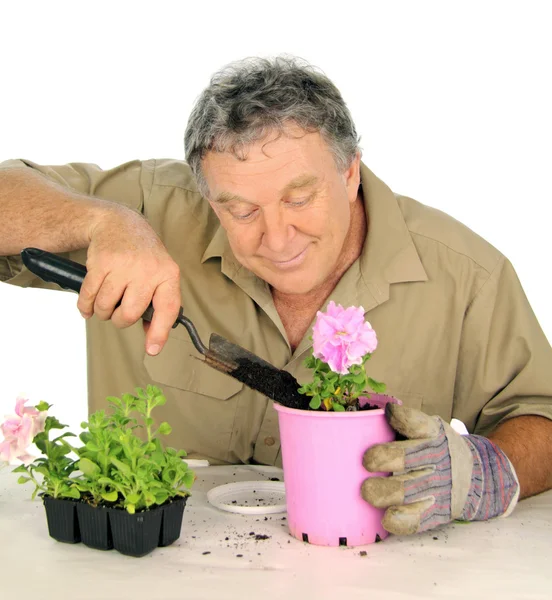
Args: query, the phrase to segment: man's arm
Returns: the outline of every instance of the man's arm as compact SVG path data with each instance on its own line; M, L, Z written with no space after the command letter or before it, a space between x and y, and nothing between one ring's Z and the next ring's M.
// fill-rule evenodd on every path
M504 422L495 429L488 437L492 441L497 444L509 459L514 467L520 483L520 498L525 498L552 489L552 420L538 416L520 416Z
M53 252L61 252L85 248L89 245L91 232L96 224L113 208L110 203L78 194L48 179L39 173L29 168L7 168L0 171L0 256L17 255L25 246L34 246Z
M156 354L161 350L176 319L180 308L180 271L160 240L141 214L120 204L73 191L30 168L9 168L0 168L0 256L17 255L24 247L35 247L54 252L65 252L88 247L86 266L88 270L79 295L78 307L85 318L95 315L102 320L111 319L116 327L126 327L138 321L151 301L156 311L146 337L146 350L151 354ZM130 168L122 168L120 179L121 194L127 193L131 198L139 192L139 176L134 175ZM85 183L89 180L86 175L81 178Z

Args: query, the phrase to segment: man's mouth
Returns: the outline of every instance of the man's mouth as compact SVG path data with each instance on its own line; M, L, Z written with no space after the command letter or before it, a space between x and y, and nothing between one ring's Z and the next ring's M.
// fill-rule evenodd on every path
M302 263L306 256L308 248L308 245L305 249L295 256L289 259L281 261L271 260L269 261L273 264L278 268L282 269L295 267Z

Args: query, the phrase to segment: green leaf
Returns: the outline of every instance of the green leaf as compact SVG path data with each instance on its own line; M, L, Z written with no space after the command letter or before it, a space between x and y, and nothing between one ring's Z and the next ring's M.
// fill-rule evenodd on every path
M38 411L43 412L47 411L52 405L44 401L40 401L35 407Z
M23 484L31 480L31 478L30 477L20 476L17 481L18 484Z
M127 512L130 514L135 514L135 505L133 504L128 504L126 507Z
M70 432L67 432L53 439L52 442L56 442L63 439L67 437L76 437L76 435Z
M124 474L127 476L131 476L131 470L129 466L120 460L114 457L110 457L110 460L112 464Z
M47 440L48 442L47 436L44 432L40 432L42 433L37 434L33 440L33 442L41 452L42 454L46 454L47 450L46 449Z
M129 393L126 393L122 395L122 401L128 406L133 406L138 399L133 395Z
M116 482L110 478L109 477L101 476L102 477L98 477L97 481L99 485L108 486L114 488L120 491L122 490L122 487Z
M344 406L339 403L335 402L334 402L332 406L333 410L336 412L344 412L345 410Z
M22 464L12 470L12 473L28 473L28 468L26 465Z
M141 414L145 414L146 412L146 402L142 400L137 400L135 404L135 409Z
M155 504L161 505L162 504L168 499L169 495L168 491L164 490L160 490L155 493Z
M101 496L105 501L110 502L115 502L118 498L118 492L114 490L115 491L101 493Z
M76 499L80 499L81 495L79 491L76 486L75 487L74 485L63 491L61 495L65 497Z
M147 395L143 389L138 387L134 389L135 390L137 397L143 400L147 400Z
M166 398L159 390L159 394L156 397L155 402L155 406L162 406L166 404Z
M368 385L377 393L384 393L386 389L386 385L383 383L377 381L369 377L368 380Z
M126 500L132 504L137 504L140 500L140 494L136 493L132 493L127 496Z
M101 472L101 470L99 466L91 460L87 458L83 458L78 461L78 469L83 472L84 475L90 478L94 478L97 474Z
M54 446L51 450L51 457L54 461L61 457L66 455L70 453L72 449L69 445L65 444L63 445L58 445Z
M164 435L168 435L171 433L172 429L168 422L162 422L159 427L158 432L159 434Z
M184 477L183 476L183 481L184 485L188 488L191 488L195 480L195 473L192 471L188 471Z
M113 396L108 396L106 399L108 403L120 408L122 406L122 402L120 398Z
M52 429L63 429L67 427L67 425L65 424L60 423L58 419L57 418L52 416L48 416L45 421L45 430L46 432L51 430Z
M319 395L316 395L316 396L312 398L309 404L310 408L314 410L317 410L321 405L321 399Z
M150 457L153 462L157 465L159 466L163 465L164 461L164 453L161 451L157 450L153 452L152 453Z

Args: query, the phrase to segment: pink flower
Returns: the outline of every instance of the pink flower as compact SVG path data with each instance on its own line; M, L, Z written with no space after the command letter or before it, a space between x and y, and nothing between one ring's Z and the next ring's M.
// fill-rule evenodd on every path
M27 449L32 443L35 435L43 431L46 417L46 412L42 412L32 407L24 407L28 400L18 396L16 401L15 414L7 417L0 427L4 439L0 444L0 461L10 462L15 458L25 462L32 460L32 456L28 454Z
M352 306L346 309L330 300L326 313L317 311L317 319L313 331L313 355L327 363L334 372L344 375L348 373L351 366L355 364L359 365L363 363L363 358L367 353L371 353L377 348L377 339L376 334L369 323L364 320L364 308Z

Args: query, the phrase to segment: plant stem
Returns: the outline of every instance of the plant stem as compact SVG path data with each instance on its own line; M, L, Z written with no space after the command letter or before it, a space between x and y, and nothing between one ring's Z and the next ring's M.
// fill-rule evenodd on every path
M150 416L151 414L152 408L150 404L150 399L148 396L148 400L146 403L146 427L148 443L152 442L152 437L151 426L149 423Z
M47 488L40 484L33 474L31 468L28 468L27 472L31 480L35 485L37 490L39 490L43 492L47 492Z

